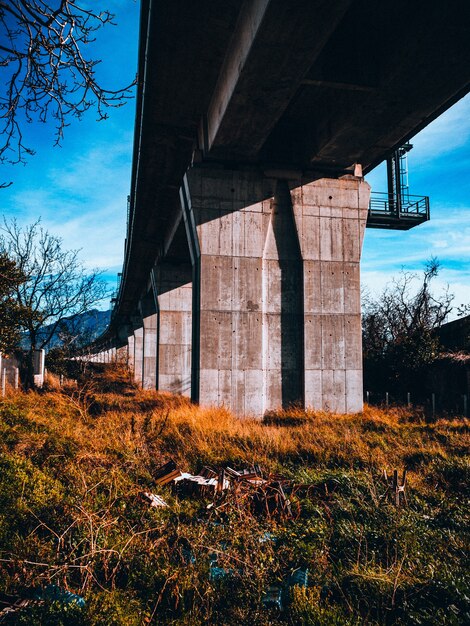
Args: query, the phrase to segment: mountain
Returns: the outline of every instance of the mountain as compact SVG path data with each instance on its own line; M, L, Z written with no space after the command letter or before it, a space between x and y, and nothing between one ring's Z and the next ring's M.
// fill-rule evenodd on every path
M78 344L84 345L91 342L102 334L106 329L109 323L111 314L110 310L104 311L93 309L79 315L74 315L64 319L54 333L50 342L46 348L46 350L56 347L60 347L63 343L64 335L78 338ZM46 325L41 332L40 337L46 337L50 331L52 325ZM22 343L22 348L28 348L28 337L26 333Z

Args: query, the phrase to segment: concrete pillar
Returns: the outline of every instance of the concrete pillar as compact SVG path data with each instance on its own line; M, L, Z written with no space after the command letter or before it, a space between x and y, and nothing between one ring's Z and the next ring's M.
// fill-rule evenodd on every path
M239 415L262 415L265 409L264 388L265 356L263 350L263 254L276 182L251 173L234 172L221 170L195 169L189 171L186 204L192 214L185 219L194 229L193 235L199 255L193 281L195 314L193 318L194 326L199 325L199 333L193 334L193 382L192 397L204 404L224 405Z
M360 305L360 258L367 217L370 193L370 186L360 178L349 176L338 179L322 179L291 191L303 262L304 286L304 315L305 405L317 409L351 413L363 409L361 312Z
M177 264L166 261L159 266L157 279L159 328L158 335L159 339L158 354L158 389L164 391L190 396L191 392L191 344L192 322L192 297L191 268L184 264Z
M143 326L134 330L134 380L137 385L142 386L143 382L143 332L144 334Z
M44 383L45 367L45 349L35 350L33 357L34 379L34 384L38 387L42 387Z
M157 314L154 313L143 318L143 366L142 385L144 389L156 389L157 383Z
M304 406L303 310L303 268L298 235L294 218L289 188L286 181L279 181L276 186L276 192L270 207L269 221L265 238L262 260L262 301L264 392L264 411L295 405Z
M127 362L129 370L133 375L134 371L134 334L133 334L128 337L128 360Z
M122 365L126 365L128 361L128 347L129 346L126 345L122 346L118 347L120 348L115 349L115 359L117 363Z
M360 254L368 207L369 187L361 178L324 179L289 190L287 183L252 173L202 169L191 170L182 193L190 244L192 236L195 267L193 282L193 381L192 397L204 404L223 404L238 414L259 416L268 410L294 404L333 411L352 412L362 409L362 382L359 268Z

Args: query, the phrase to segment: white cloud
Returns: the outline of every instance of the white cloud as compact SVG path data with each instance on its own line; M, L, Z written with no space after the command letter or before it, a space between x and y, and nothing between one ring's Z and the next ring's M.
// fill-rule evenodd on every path
M470 93L445 112L418 134L412 141L414 148L411 154L413 161L418 162L422 165L431 160L439 158L456 150L465 147L470 140Z
M44 184L34 189L19 190L13 197L13 203L16 208L15 214L21 224L29 224L41 216L43 225L52 233L62 238L66 249L81 249L81 257L87 267L95 267L120 270L122 263L127 211L127 196L129 192L131 142L130 137L106 147L91 146L88 152L72 158L62 169L57 163L46 169Z

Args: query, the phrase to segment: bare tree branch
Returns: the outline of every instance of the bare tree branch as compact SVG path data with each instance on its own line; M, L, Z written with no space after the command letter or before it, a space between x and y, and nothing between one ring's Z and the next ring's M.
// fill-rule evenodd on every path
M65 319L74 316L78 316L87 312L109 296L109 291L101 276L102 272L94 269L87 272L78 258L78 250L63 250L61 239L50 234L38 221L22 229L14 219L10 221L5 219L1 229L4 233L0 237L0 251L15 262L19 272L26 277L25 281L15 285L15 294L18 305L29 312L24 321L24 326L28 333L32 351L47 347Z
M404 271L388 285L377 299L368 296L364 302L362 323L363 327L363 348L365 372L366 379L382 379L380 384L386 384L388 389L398 388L402 383L409 385L411 379L415 378L418 372L434 361L439 353L439 340L436 332L445 321L451 311L454 297L448 288L436 296L431 290L431 282L438 274L440 266L436 258L432 258L426 265L421 282L417 275Z
M107 119L107 107L120 107L132 94L132 88L135 82L118 89L104 88L97 80L95 69L99 61L85 57L86 46L95 41L94 34L102 27L113 22L114 17L109 11L95 12L87 8L81 0L0 0L0 66L3 70L2 89L0 93L0 115L3 143L0 147L0 161L12 163L25 162L25 157L35 152L24 143L22 128L25 123L36 121L46 123L51 118L56 121L55 143L60 144L65 128L73 117L79 118L92 107L97 108L98 120Z

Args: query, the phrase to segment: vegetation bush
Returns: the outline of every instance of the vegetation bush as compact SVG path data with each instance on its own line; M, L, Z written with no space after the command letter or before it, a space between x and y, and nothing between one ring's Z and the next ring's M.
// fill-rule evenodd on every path
M54 602L35 604L9 616L7 624L77 625L198 624L254 625L463 624L469 621L468 577L465 571L465 551L468 540L468 458L468 422L464 419L439 419L429 424L409 409L378 410L368 407L360 414L349 416L286 410L263 421L237 419L224 409L194 407L184 399L133 388L123 370L103 370L86 388L73 386L43 393L16 394L0 401L0 592L24 596L51 583L85 597L86 608ZM157 487L153 479L156 468L173 457L183 470L196 472L206 465L229 465L237 469L258 462L266 472L280 473L296 482L291 497L294 519L256 515L240 497L229 496L207 509L210 500L186 496L167 487ZM408 505L397 509L387 495L381 471L408 468ZM282 586L282 607L267 607L262 599L270 585ZM308 569L308 587L287 586L290 574L299 568ZM170 507L153 509L141 496L143 490L161 494Z

